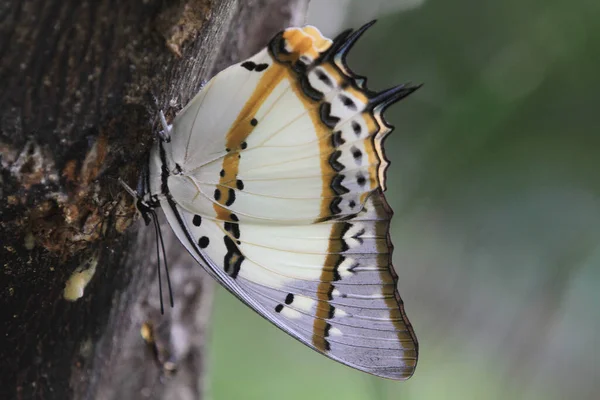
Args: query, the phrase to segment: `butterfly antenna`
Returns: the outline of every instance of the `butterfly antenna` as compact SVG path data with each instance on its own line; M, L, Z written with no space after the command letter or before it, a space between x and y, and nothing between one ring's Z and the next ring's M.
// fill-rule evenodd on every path
M163 258L164 262L164 266L166 274L168 288L170 304L171 307L174 307L174 303L172 290L169 272L167 260L166 252L162 235L162 230L161 232L160 226L157 221L157 230L160 243L162 250ZM154 219L157 220L156 213L153 209Z
M157 265L157 270L159 286L159 291L160 303L161 315L165 314L164 313L163 295L162 291L161 268L160 256L160 252L159 237L160 239L158 224L155 211L151 209L153 224L154 224L156 239L156 243Z

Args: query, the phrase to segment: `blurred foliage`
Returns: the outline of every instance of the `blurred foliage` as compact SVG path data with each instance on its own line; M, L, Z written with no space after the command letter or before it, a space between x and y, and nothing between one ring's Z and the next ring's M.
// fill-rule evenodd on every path
M392 166L388 173L388 199L395 211L393 230L395 267L400 277L399 288L420 341L420 360L415 376L403 384L377 379L332 362L283 334L222 290L217 295L209 365L211 373L210 397L217 399L562 399L596 399L600 397L600 179L600 137L597 120L600 113L600 3L596 1L521 0L337 1L320 0L344 27L357 27L380 10L400 12L378 16L379 21L358 44L349 60L353 70L369 76L369 87L380 90L406 80L426 84L416 93L388 111L386 118L398 128L385 143ZM327 21L329 16L313 15L308 22ZM318 25L329 35L332 27Z

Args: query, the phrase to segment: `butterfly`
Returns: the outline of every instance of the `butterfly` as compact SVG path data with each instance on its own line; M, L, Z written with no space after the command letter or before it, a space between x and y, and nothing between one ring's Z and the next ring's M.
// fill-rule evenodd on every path
M159 206L176 235L199 264L226 289L273 324L311 348L339 362L374 375L395 379L407 379L415 372L419 346L397 290L397 276L392 265L392 247L389 230L392 212L384 196L387 163L382 143L393 128L383 118L384 109L416 90L418 86L402 85L380 92L368 90L365 78L355 74L347 67L346 56L357 40L375 21L355 31L347 30L333 40L324 37L317 28L310 26L288 28L276 35L261 52L216 74L175 118L169 126L161 111L162 135L151 150L137 206L146 219Z

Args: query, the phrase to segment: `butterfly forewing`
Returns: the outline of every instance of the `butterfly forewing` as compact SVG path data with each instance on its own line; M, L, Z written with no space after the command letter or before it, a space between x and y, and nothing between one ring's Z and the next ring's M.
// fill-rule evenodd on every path
M382 193L386 163L380 143L392 128L383 121L382 113L388 105L410 93L414 88L399 87L383 93L375 93L365 89L363 79L352 74L345 64L345 54L367 26L354 33L346 32L333 41L324 38L315 27L289 28L277 35L264 51L217 74L174 120L171 143L160 143L153 162L156 193L175 232L191 253L225 287L266 318L313 349L350 366L376 375L404 380L413 374L417 357L417 340L405 315L396 287L397 279L391 263L392 246L389 237L390 210Z

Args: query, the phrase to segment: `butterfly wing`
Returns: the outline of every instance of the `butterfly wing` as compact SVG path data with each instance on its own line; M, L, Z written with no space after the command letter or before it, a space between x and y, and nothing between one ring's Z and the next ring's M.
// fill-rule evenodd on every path
M315 27L290 28L277 35L267 48L253 57L218 74L174 121L172 140L166 152L179 173L169 175L166 215L180 239L199 262L205 264L216 279L244 302L285 331L314 349L349 366L377 375L395 379L406 379L412 375L417 361L417 342L396 289L397 279L392 266L389 227L391 212L382 193L387 162L383 154L382 141L391 130L382 117L384 108L415 90L401 86L382 93L374 93L365 88L364 79L351 73L345 63L345 53L370 24L355 32L345 32L334 41L324 38Z

